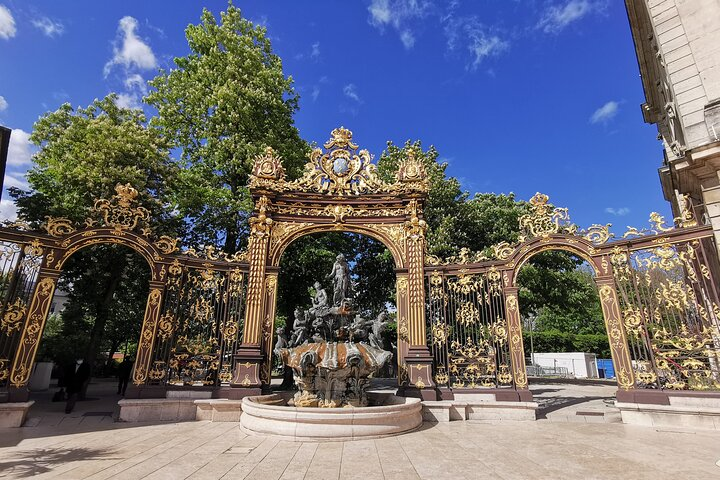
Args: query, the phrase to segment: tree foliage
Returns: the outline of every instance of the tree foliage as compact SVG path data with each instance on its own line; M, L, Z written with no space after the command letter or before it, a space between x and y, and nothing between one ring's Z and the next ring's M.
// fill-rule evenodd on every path
M116 96L112 94L100 100L96 100L88 107L75 109L66 102L57 110L43 115L35 124L30 139L39 149L33 158L33 166L26 175L31 190L11 188L10 193L17 205L19 218L36 225L44 221L46 216L65 217L77 222L83 222L96 199L113 197L117 183L129 183L139 191L138 202L150 211L153 223L165 230L157 233L172 233L177 224L169 214L167 206L168 192L178 168L170 161L168 144L157 130L147 128L145 114L139 110L121 108L116 105Z
M408 141L401 147L389 141L378 162L378 172L387 181L391 181L401 162L411 151L422 161L428 176L430 188L424 212L428 227L427 240L429 253L443 257L455 255L463 248L479 251L502 241L516 241L519 233L518 226L519 217L527 210L526 202L517 202L513 194L478 193L473 197L463 190L457 178L448 176L446 171L449 164L439 162L439 154L433 145L423 151L421 141Z
M185 31L190 53L175 59L175 69L161 72L150 84L153 89L144 100L158 110L151 123L180 150L183 168L180 172L175 198L178 208L191 227L187 239L192 244L216 244L223 241L225 251L233 253L241 247L246 237L248 216L252 206L247 186L253 159L270 145L284 158L284 165L291 177L300 173L308 149L294 125L293 115L298 108L298 95L294 89L292 78L284 75L280 58L274 54L265 29L243 18L239 9L229 4L228 10L220 14L220 23L209 10L203 10L200 24L188 26Z
M525 315L535 316L535 328L539 331L559 331L571 334L605 334L601 305L590 268L583 268L583 260L567 252L553 251L536 254L527 265L523 266L518 275L520 310Z

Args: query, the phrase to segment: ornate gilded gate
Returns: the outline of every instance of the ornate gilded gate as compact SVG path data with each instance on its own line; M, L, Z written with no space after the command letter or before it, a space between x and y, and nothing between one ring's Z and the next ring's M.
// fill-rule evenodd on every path
M474 390L495 393L497 399L529 399L516 279L520 269L534 254L549 250L568 251L587 261L594 271L621 398L640 402L647 390L720 390L720 337L718 326L720 307L716 280L718 261L711 227L698 225L687 202L676 228L665 226L663 217L656 213L651 214L649 229L630 228L617 240L607 226L593 225L583 232L570 222L567 209L551 207L546 196L538 193L530 200L531 212L520 218L521 238L514 244L503 242L483 252L462 251L458 257L443 260L429 255L426 267L426 286L428 294L428 340L434 356L434 378L443 397L452 398L452 392Z
M235 398L257 393L269 385L279 265L284 249L297 238L315 232L344 231L367 235L381 241L394 257L396 276L399 380L403 392L428 399L451 398L458 391L492 392L497 400L529 400L516 277L520 269L536 252L562 249L584 258L594 270L621 397L641 402L645 392L720 389L720 349L717 253L709 226L697 225L687 205L675 228L665 226L662 216L651 214L651 229L629 229L621 238L614 238L607 226L594 225L582 231L570 222L567 210L552 207L541 193L531 199L531 212L519 219L523 236L514 244L503 242L477 254L464 249L459 256L445 260L426 255L423 209L429 186L422 162L410 155L401 164L393 183L380 180L369 153L353 143L351 131L339 127L322 149L314 149L301 179L287 181L280 160L270 148L255 160L249 188L255 202L247 251L228 256L209 246L202 252L180 248L178 240L152 234L148 211L136 205L137 192L129 185L118 185L115 198L98 200L83 226L61 218L49 219L39 232L18 224L0 228L0 401L27 400L27 386L58 278L67 259L79 250L99 243L129 246L147 260L151 272L150 287L133 376L133 396L163 397L170 388L212 388L218 397Z

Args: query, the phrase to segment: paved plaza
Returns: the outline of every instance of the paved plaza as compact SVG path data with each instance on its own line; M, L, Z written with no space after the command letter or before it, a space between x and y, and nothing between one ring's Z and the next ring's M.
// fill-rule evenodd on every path
M497 423L455 422L440 424L424 424L421 429L403 436L350 442L294 443L266 437L244 435L236 423L189 422L169 424L140 424L114 423L108 411L116 400L111 393L114 384L110 382L97 382L91 385L89 400L79 403L71 415L61 413L63 404L46 402L40 394L26 428L0 430L0 478L133 479L147 478L168 479L353 479L524 479L684 479L720 478L720 433L627 426L616 422L610 402L614 389L611 385L581 385L537 384L532 386L540 406L538 422ZM605 411L605 417L584 414Z
M397 437L350 442L298 443L242 434L237 424L201 422L149 425L106 423L83 426L6 430L1 433L0 478L135 479L146 478L169 479L328 479L426 479L441 478L464 479L528 479L694 479L719 478L720 434L663 430L604 423L595 424L539 421L534 423L485 424L469 422L456 422L445 424L424 424L420 430Z

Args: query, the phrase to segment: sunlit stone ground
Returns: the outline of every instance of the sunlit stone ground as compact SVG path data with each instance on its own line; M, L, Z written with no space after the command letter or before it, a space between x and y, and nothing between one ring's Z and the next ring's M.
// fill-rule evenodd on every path
M465 422L426 424L420 430L397 437L352 442L296 443L242 434L237 424L200 422L149 425L113 423L108 416L93 414L106 410L116 399L78 402L78 408L70 417L58 412L62 404L42 403L30 417L37 426L0 430L0 478L117 478L126 480L144 478L181 479L185 478L280 479L439 479L525 479L695 479L720 478L720 433L688 431L627 426L619 423L580 423L548 419L535 422L488 424ZM592 387L570 387L574 399L580 395L601 396ZM604 409L603 400L596 400L595 408ZM544 390L560 389L543 385ZM599 387L604 392L611 387Z

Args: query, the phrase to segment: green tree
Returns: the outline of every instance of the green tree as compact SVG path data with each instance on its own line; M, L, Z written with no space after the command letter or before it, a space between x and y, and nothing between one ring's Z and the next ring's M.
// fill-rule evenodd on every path
M424 212L428 227L427 240L429 253L443 257L455 255L464 247L474 251L480 251L502 241L514 242L519 236L519 217L527 211L527 203L516 201L513 194L478 193L473 197L461 189L460 182L454 177L449 177L446 171L448 164L438 162L439 154L433 145L423 151L421 141L408 141L401 147L389 141L378 162L378 171L387 182L392 180L401 162L411 150L422 161L429 179L429 193Z
M203 10L200 24L187 26L185 33L191 53L175 59L175 67L170 71L162 71L150 84L153 89L144 100L157 109L159 114L151 122L180 150L183 167L176 190L176 200L180 211L192 227L186 239L193 244L215 244L222 242L226 252L233 253L241 247L247 236L247 222L252 206L247 186L253 159L269 145L281 155L289 175L296 176L300 174L308 149L294 125L293 115L298 108L298 93L294 90L292 78L284 75L280 58L274 54L265 29L243 18L239 9L230 4L220 15L220 24L210 10Z
M575 334L605 334L601 306L592 274L587 268L582 268L584 261L580 258L565 252L564 251L543 252L532 257L530 262L521 269L518 275L520 309L525 314L536 315L536 330L541 331L558 331Z
M160 229L159 233L173 234L179 223L169 214L167 192L177 171L169 156L169 145L157 130L147 128L145 115L141 110L120 108L116 105L117 95L111 94L100 100L96 100L88 107L75 109L67 102L57 110L43 115L35 124L30 139L40 149L33 157L33 166L27 174L30 190L26 191L12 187L9 192L17 205L19 218L36 225L44 221L46 216L65 217L77 222L83 222L96 199L113 197L117 183L129 183L139 191L138 202L150 211L153 225Z

